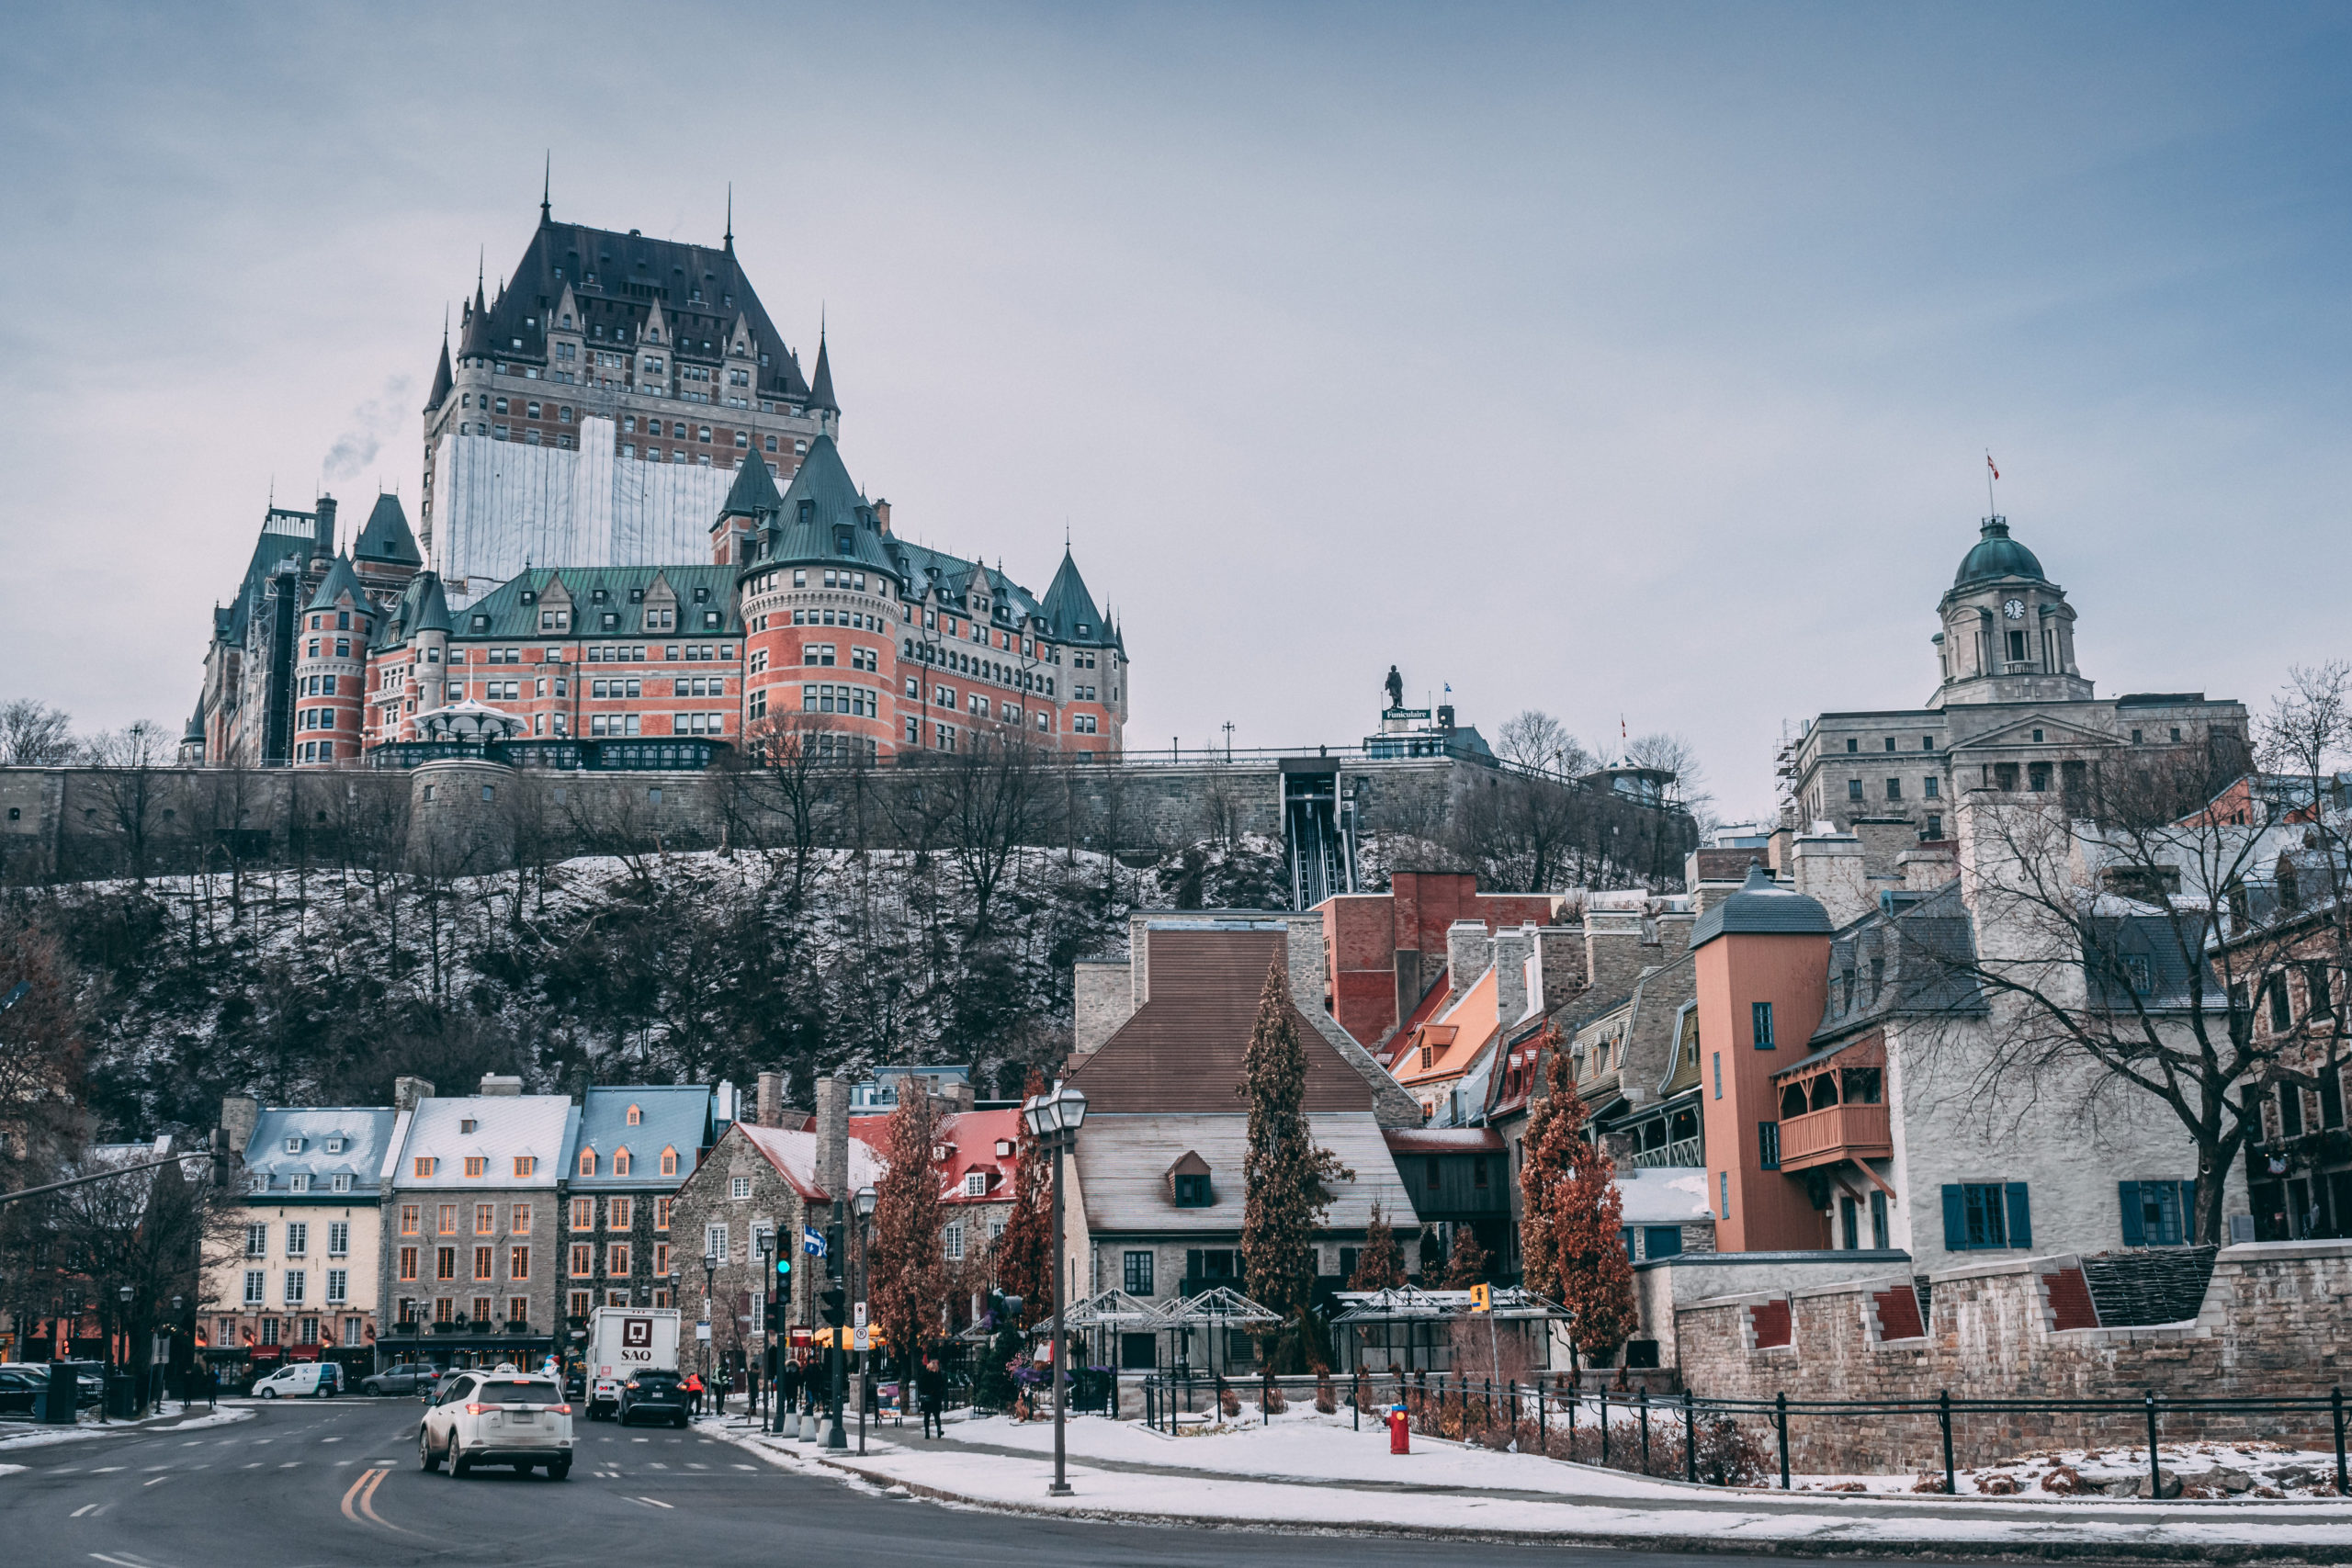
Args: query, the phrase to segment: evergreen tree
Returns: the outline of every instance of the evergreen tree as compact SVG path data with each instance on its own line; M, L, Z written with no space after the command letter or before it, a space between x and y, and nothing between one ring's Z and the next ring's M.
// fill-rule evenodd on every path
M1606 1359L1623 1343L1636 1323L1630 1260L1626 1257L1622 1232L1622 1195L1614 1185L1613 1160L1586 1134L1588 1111L1574 1085L1573 1066L1555 1029L1545 1035L1546 1094L1532 1109L1521 1176L1523 1201L1521 1252L1528 1287L1554 1298L1573 1314L1573 1354Z
M1283 1320L1272 1337L1287 1341L1283 1359L1295 1363L1319 1357L1312 1325L1314 1235L1331 1200L1329 1183L1354 1179L1329 1150L1316 1146L1303 1106L1307 1066L1306 1049L1292 1015L1283 967L1279 958L1270 968L1245 1057L1244 1081L1237 1089L1249 1107L1244 1173L1246 1200L1241 1245L1245 1276L1250 1296Z
M1039 1322L1050 1310L1053 1265L1051 1227L1052 1161L1050 1154L1039 1146L1023 1116L1016 1143L1015 1197L1004 1231L996 1242L995 1283L999 1292L1020 1296L1023 1303L1017 1320L1023 1326ZM1041 1073L1031 1069L1023 1091L1024 1100L1044 1093L1046 1087Z
M938 1179L931 1159L938 1132L931 1098L916 1081L901 1081L898 1104L887 1125L885 1150L888 1168L877 1182L873 1237L867 1254L869 1311L894 1358L910 1364L925 1339L938 1336L946 1275L941 1239L943 1218Z
M1458 1224L1453 1227L1453 1243L1442 1288L1453 1290L1464 1290L1487 1281L1490 1256L1479 1242L1472 1227L1466 1224Z
M1400 1246L1378 1202L1374 1202L1363 1246L1358 1258L1356 1269L1347 1284L1350 1291L1369 1292L1400 1287L1406 1280Z

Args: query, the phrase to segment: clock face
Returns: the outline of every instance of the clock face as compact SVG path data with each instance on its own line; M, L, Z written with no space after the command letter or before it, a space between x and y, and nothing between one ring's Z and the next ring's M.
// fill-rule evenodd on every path
M2011 620L2022 619L2026 611L2026 606L2023 601L2016 598L2011 598L2004 602L2002 607L2004 615Z

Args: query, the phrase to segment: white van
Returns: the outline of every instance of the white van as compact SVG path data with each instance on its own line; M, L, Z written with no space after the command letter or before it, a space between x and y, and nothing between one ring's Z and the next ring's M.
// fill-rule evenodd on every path
M340 1368L333 1362L311 1361L288 1364L254 1382L252 1391L253 1396L264 1399L285 1397L332 1397L340 1392Z

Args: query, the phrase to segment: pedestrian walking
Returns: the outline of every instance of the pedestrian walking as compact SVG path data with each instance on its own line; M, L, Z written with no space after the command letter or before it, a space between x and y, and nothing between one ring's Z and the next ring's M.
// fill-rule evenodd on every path
M786 1413L797 1413L802 1381L801 1370L797 1359L786 1358L778 1373L777 1398L780 1410Z
M926 1358L916 1380L918 1397L922 1412L923 1438L944 1437L944 1402L945 1391L945 1379L935 1358Z

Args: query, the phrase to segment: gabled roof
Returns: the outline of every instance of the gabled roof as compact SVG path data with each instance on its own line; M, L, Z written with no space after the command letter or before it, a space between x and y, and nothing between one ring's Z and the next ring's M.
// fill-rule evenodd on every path
M554 1189L563 1174L563 1157L571 1147L578 1110L566 1095L486 1096L424 1098L414 1111L393 1178L397 1187L447 1191L526 1188ZM489 1160L486 1175L470 1179L464 1174L464 1159L478 1156ZM511 1162L517 1156L530 1156L537 1163L530 1177L515 1178ZM438 1162L431 1177L418 1177L414 1161L423 1156Z
M943 1114L934 1120L934 1145L944 1153L933 1162L942 1202L992 1203L1010 1201L1017 1190L1017 1151L1022 1131L1021 1112L1012 1107ZM848 1125L854 1144L867 1147L887 1166L886 1146L891 1113L885 1111L853 1116ZM989 1178L983 1193L966 1194L966 1178L976 1172ZM1012 1151L1001 1156L996 1151L999 1143L1012 1145Z
M804 1201L831 1202L832 1198L819 1182L820 1147L817 1133L798 1129L769 1128L739 1122L732 1125L793 1187ZM867 1144L854 1136L848 1143L848 1173L851 1190L876 1183L888 1169L887 1161Z
M1091 1235L1238 1235L1246 1206L1247 1115L1239 1100L1216 1113L1106 1116L1098 1125L1091 1111L1074 1149L1079 1170L1077 1185ZM1359 1232L1368 1225L1374 1202L1400 1229L1416 1213L1378 1124L1370 1113L1313 1114L1309 1129L1317 1145L1332 1152L1354 1179L1331 1184L1332 1201L1317 1228L1318 1234ZM1209 1167L1212 1203L1202 1208L1174 1204L1169 1172L1188 1153Z
M1150 997L1101 1047L1068 1074L1090 1096L1090 1116L1161 1116L1189 1113L1241 1114L1247 1109L1239 1094L1244 1059L1270 967L1285 957L1287 932L1278 926L1271 930L1150 930ZM1310 1115L1374 1109L1374 1086L1285 996L1284 1004L1308 1060L1304 1108ZM1367 1057L1364 1068L1379 1073Z
M352 548L353 558L421 567L423 558L398 497L390 493L379 494Z
M327 572L307 607L308 611L323 611L334 609L340 600L347 596L353 607L367 607L368 601L353 570L347 558L338 555L333 560Z
M711 1139L711 1092L708 1085L591 1087L584 1096L571 1145L563 1156L567 1179L574 1190L674 1185L695 1170L699 1152ZM678 1170L669 1178L662 1177L659 1157L664 1147L675 1149L680 1157ZM612 1154L624 1146L631 1153L631 1171L623 1177L612 1174ZM584 1147L597 1156L595 1175L580 1175L578 1156ZM627 1116L633 1106L639 1113L639 1122L631 1125Z

